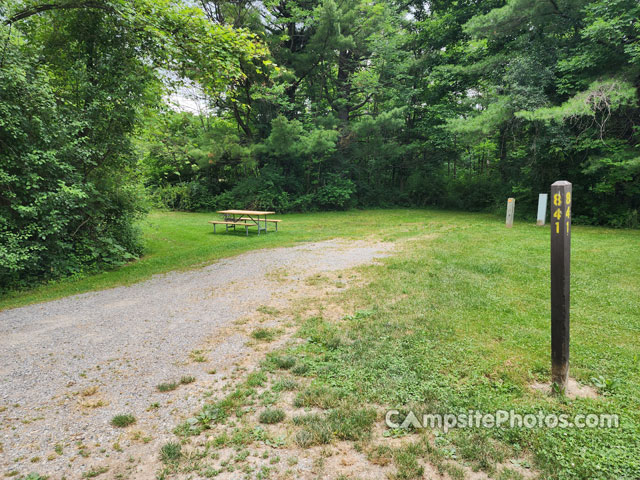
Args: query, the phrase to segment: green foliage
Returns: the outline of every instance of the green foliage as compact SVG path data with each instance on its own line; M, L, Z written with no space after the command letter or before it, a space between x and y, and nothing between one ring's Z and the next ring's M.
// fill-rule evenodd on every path
M167 442L160 450L160 458L163 463L167 464L178 461L182 457L181 445L176 442Z
M123 428L131 425L137 422L134 416L130 414L118 414L111 419L111 424L116 427Z
M138 257L143 250L135 222L146 210L135 171L137 160L131 138L140 122L142 112L155 108L170 83L162 69L199 82L211 93L221 91L228 83L244 77L240 63L260 60L266 51L253 34L210 23L200 10L172 0L151 0L90 2L47 4L9 0L0 11L0 206L0 289L5 290L64 276L80 276L89 272L121 265ZM189 207L211 204L208 197L195 187ZM198 37L197 47L186 39Z

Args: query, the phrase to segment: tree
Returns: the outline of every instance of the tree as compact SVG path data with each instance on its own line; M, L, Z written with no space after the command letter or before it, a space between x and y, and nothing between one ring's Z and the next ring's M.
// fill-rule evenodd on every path
M250 33L210 24L199 10L169 0L111 1L62 1L51 3L11 1L2 11L0 36L4 39L0 75L0 206L0 283L3 289L28 284L36 280L52 278L120 264L140 254L143 248L134 221L144 210L134 171L137 162L131 140L142 110L156 106L165 90L161 69L175 71L198 81L210 92L219 91L243 76L239 63L259 58L266 52Z

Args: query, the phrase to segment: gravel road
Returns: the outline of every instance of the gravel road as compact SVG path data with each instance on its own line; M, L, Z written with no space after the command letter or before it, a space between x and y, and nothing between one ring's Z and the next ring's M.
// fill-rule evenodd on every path
M297 289L302 279L318 273L345 269L372 262L391 248L389 244L333 240L290 247L256 251L229 258L196 270L159 275L139 284L73 296L59 300L0 312L0 473L17 472L24 474L32 471L58 478L78 478L92 466L107 459L112 462L134 461L127 449L137 445L151 455L157 455L157 445L168 438L179 417L194 411L202 403L202 396L193 393L204 392L212 382L223 381L223 369L247 353L246 338L236 333L224 338L223 328L253 312L261 305L277 303L300 295ZM156 385L186 375L195 376L198 381L167 394L158 392ZM137 419L136 427L125 432L109 425L113 415L131 412ZM285 281L272 273L286 272Z

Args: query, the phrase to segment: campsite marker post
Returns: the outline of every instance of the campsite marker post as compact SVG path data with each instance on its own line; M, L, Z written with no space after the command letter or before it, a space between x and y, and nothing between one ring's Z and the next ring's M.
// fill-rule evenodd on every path
M537 217L537 221L536 226L545 226L546 216L547 204L548 198L548 194L542 192L539 196L538 208Z
M566 181L557 181L551 185L551 348L552 380L562 392L566 391L569 367L570 311L570 262L571 226L572 184Z
M515 199L513 198L509 198L508 201L507 206L506 223L506 227L508 228L512 228L513 224L514 217Z

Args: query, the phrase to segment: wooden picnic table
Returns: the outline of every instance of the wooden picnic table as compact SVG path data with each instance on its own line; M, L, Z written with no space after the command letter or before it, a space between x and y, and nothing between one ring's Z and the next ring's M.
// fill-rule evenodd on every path
M223 210L216 212L224 216L224 221L210 221L214 226L214 234L216 224L224 224L227 231L228 231L230 225L235 231L235 226L244 226L248 236L248 226L258 226L258 236L263 229L267 233L267 222L273 222L276 226L276 231L279 220L268 220L267 216L275 214L275 212L269 211L239 210L230 209L232 210Z

